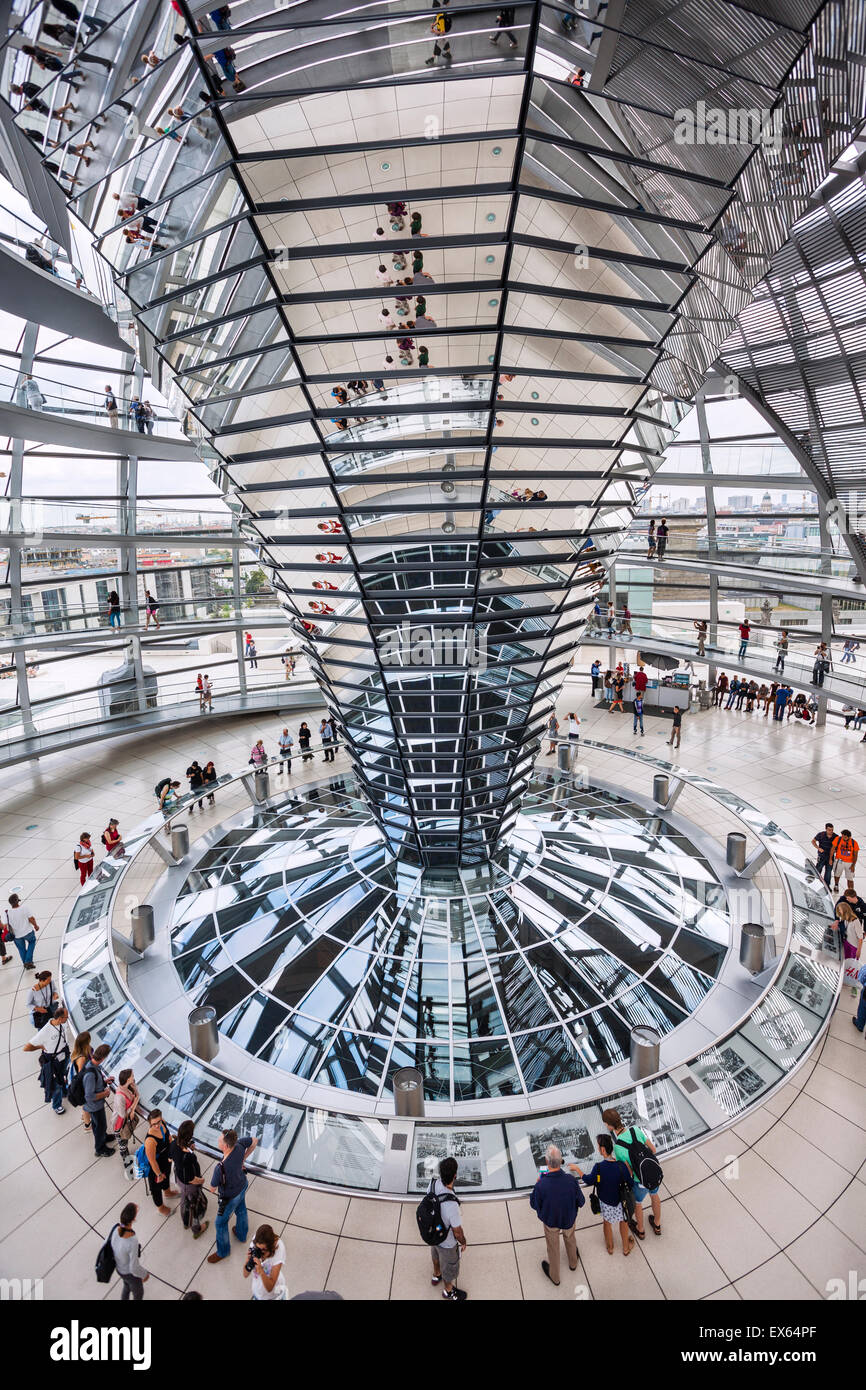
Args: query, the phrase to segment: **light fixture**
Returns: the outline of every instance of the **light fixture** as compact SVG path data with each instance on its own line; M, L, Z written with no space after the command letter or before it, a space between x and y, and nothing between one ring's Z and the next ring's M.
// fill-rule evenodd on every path
M535 417L531 417L531 422L533 426L537 426L539 424L539 420Z
M487 264L493 264L496 258L492 255L487 255L485 259Z
M537 391L533 391L532 393L531 391L531 398L536 400L539 399L539 394Z
M456 529L454 521L447 520L442 523L441 529L444 533L449 535L454 533Z
M381 165L381 169L387 172L391 167L389 162L383 162Z
M496 307L498 304L498 298L493 298L488 301L489 307Z
M485 219L489 222L495 222L496 218L496 214L492 213L488 213Z

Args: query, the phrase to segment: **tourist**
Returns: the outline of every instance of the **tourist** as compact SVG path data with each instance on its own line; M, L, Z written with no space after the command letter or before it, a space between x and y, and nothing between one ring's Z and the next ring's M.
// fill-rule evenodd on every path
M575 1230L578 1212L586 1202L579 1184L562 1166L562 1153L551 1143L546 1150L546 1170L542 1169L530 1195L530 1205L543 1225L548 1258L540 1263L545 1275L556 1287L560 1282L560 1239L564 1243L569 1270L576 1270L579 1258Z
M738 654L738 659L743 660L746 656L748 645L751 635L751 627L747 618L739 626L739 632L740 640Z
M858 980L861 990L857 1012L852 1018L852 1022L859 1032L863 1032L866 1025L866 965L865 963L859 971Z
M430 1247L433 1266L432 1285L443 1284L442 1298L451 1301L465 1301L469 1295L457 1287L461 1254L468 1248L460 1216L460 1203L453 1191L459 1164L455 1158L448 1156L439 1161L438 1175L430 1184L430 1192L439 1199L441 1219L446 1229L445 1239L439 1244Z
M601 666L600 662L597 658L593 662L590 668L591 686L591 696L595 697L596 693L601 687Z
M569 740L576 744L580 738L579 727L581 722L574 712L567 714L566 730Z
M210 1222L202 1219L207 1209L207 1199L202 1175L194 1144L194 1124L192 1120L184 1120L179 1126L176 1136L170 1147L169 1155L174 1165L175 1176L181 1196L180 1210L183 1228L192 1230L193 1239L198 1239L208 1226Z
M857 662L855 654L859 647L859 642L854 639L850 638L843 643L842 663L845 664Z
M324 751L324 762L335 762L335 751L333 747L334 737L334 730L329 718L325 718L321 721L320 728L320 738Z
M31 1021L34 1028L40 1028L50 1021L55 1013L58 1005L58 997L56 989L53 983L51 971L35 971L34 982L27 995L26 1004L31 1013Z
M697 633L697 656L702 658L705 654L705 644L708 627L706 620L701 619L693 621L693 626Z
M503 7L496 16L496 23L498 32L489 37L492 44L497 44L502 33L508 40L511 50L518 46L518 42L511 28L515 21L515 7Z
M203 771L198 761L194 759L185 772L189 783L189 790L193 799L189 809L192 814L198 804L201 814L205 809L201 797L201 792L204 784Z
M212 684L207 673L203 677L202 689L200 699L200 704L201 712L212 712L212 702L213 698L212 691Z
M132 1158L129 1153L129 1140L134 1137L134 1131L141 1099L132 1068L125 1068L119 1072L118 1083L114 1091L111 1104L114 1116L112 1134L116 1139L126 1178L131 1181L137 1180L137 1171Z
M280 762L279 765L279 773L282 774L287 771L291 772L292 749L294 741L287 727L284 727L279 737L278 742Z
M252 749L249 761L250 764L257 768L262 768L268 763L268 757L262 739L258 739Z
M105 397L103 403L103 408L108 416L110 425L114 428L118 428L118 408L116 399L113 391L110 385L105 385Z
M135 1203L129 1203L121 1210L119 1222L111 1232L111 1249L114 1255L116 1271L124 1285L120 1301L142 1301L144 1292L143 1285L150 1277L149 1273L140 1261L141 1247L132 1225L138 1213L138 1208Z
M604 694L605 701L609 703L613 698L613 672L608 667L603 678Z
M218 779L214 763L211 759L207 763L202 773L203 785L208 788L212 788L216 784ZM208 798L208 804L212 806L216 803L214 793L211 789L207 794Z
M657 557L660 561L664 558L668 537L668 528L666 519L662 519L657 527L656 538Z
M310 750L311 732L307 723L303 721L298 731L298 741L302 754L302 762L313 760L314 756Z
M632 681L635 694L643 697L648 685L648 678L645 670L643 666L639 665L633 676Z
M68 1071L68 1082L70 1084L75 1073L80 1072L90 1059L92 1055L91 1036L90 1032L86 1031L76 1036L73 1046ZM86 1107L82 1106L82 1123L85 1131L90 1131L92 1127L91 1117Z
M170 1215L173 1209L166 1204L164 1199L165 1195L178 1196L178 1191L170 1187L171 1175L170 1151L172 1140L171 1132L163 1120L161 1110L155 1109L150 1112L148 1119L148 1129L144 1145L148 1166L148 1185L154 1204L162 1216Z
M145 589L145 603L146 617L145 629L146 631L149 627L152 619L157 630L160 626L158 614L159 603L149 590Z
M656 548L656 523L654 519L650 519L649 523L647 539L647 559L655 558Z
M24 970L35 970L33 959L36 938L35 934L40 928L30 909L22 903L19 896L13 892L8 899L9 906L6 911L6 929L5 942L12 941L18 951Z
M556 749L556 742L560 726L555 711L552 711L549 717L547 727L547 734L550 744L548 751L548 756L553 755Z
M244 1167L246 1159L251 1156L258 1143L258 1139L250 1136L239 1137L235 1130L226 1130L220 1137L219 1146L223 1156L214 1168L211 1180L211 1191L218 1193L218 1212L215 1225L217 1247L215 1252L208 1256L208 1262L214 1264L228 1257L230 1253L229 1224L234 1217L233 1232L241 1243L246 1243L248 1231L248 1215L245 1203L245 1196L248 1184Z
M107 1044L100 1044L91 1054L82 1068L84 1096L84 1108L90 1116L90 1127L93 1135L95 1154L99 1157L114 1155L114 1149L109 1145L107 1135L107 1122L105 1102L110 1094L109 1082L114 1079L106 1076L101 1065L110 1052Z
M785 717L785 709L793 693L792 687L785 685L781 685L777 690L774 703L774 712L773 716L774 722L782 722Z
M621 610L620 635L633 635L631 624L631 612L626 601ZM542 493L536 493L533 500L546 500L546 494Z
M643 698L640 694L636 693L633 702L634 721L633 724L633 734L637 734L639 726L641 736L644 736L643 711L644 705Z
M644 1240L643 1200L650 1195L652 1213L648 1220L655 1235L661 1236L661 1202L658 1194L662 1179L661 1167L655 1159L656 1149L644 1132L635 1126L625 1127L617 1109L605 1109L602 1114L602 1121L614 1139L614 1157L626 1163L632 1175L632 1191L635 1213L635 1230L639 1239ZM644 1186L640 1180L643 1174L650 1186Z
M599 1206L595 1214L602 1215L605 1244L609 1255L614 1255L614 1226L619 1226L624 1256L628 1256L634 1247L634 1240L630 1233L623 1204L624 1192L631 1190L631 1174L627 1164L615 1158L613 1140L608 1132L597 1136L597 1147L600 1158L587 1175L576 1164L569 1165L570 1170L583 1180L584 1184L592 1189L595 1201L590 1204Z
M838 892L839 882L844 872L848 888L853 888L855 871L859 850L859 844L852 837L850 829L843 829L833 842L831 860L834 882L834 890Z
M728 689L729 682L726 673L722 672L717 677L713 692L713 703L714 707L720 707L723 700Z
M741 683L738 676L734 675L731 679L728 689L728 697L724 708L727 710L731 709L739 692Z
M821 642L815 650L812 677L812 682L819 687L823 686L826 673L832 669L832 663L826 642Z
M787 630L782 630L778 639L775 644L777 651L777 655L774 670L783 673L789 647L789 638Z
M73 854L74 867L79 871L80 883L83 887L88 878L92 875L94 867L94 851L92 845L92 838L90 832L81 832L79 843Z
M625 684L624 676L619 666L613 680L613 699L610 706L609 712L612 712L618 706L622 712L624 712L623 699Z
M46 1103L50 1103L55 1113L64 1114L63 1098L65 1093L70 1053L66 1036L67 1010L61 1005L52 1017L47 1017L38 1030L23 1047L24 1052L38 1051L40 1055L40 1082L43 1088Z
M251 1298L255 1301L286 1301L288 1296L283 1270L286 1258L285 1246L269 1224L263 1224L257 1229L254 1239L250 1244L248 1257L243 1269L244 1278L251 1280L252 1291Z
M679 706L675 705L673 710L672 721L672 731L670 740L667 741L669 746L675 747L679 750L681 738L682 718L682 712Z
M814 866L829 888L830 883L833 849L836 836L833 824L827 821L823 830L816 833L811 842L812 846L817 849L816 865Z

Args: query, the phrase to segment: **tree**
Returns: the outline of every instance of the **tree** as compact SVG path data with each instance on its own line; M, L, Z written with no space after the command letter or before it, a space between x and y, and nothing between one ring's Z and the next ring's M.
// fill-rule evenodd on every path
M267 579L264 571L260 568L256 568L247 575L245 581L245 592L248 594L260 594L267 586Z

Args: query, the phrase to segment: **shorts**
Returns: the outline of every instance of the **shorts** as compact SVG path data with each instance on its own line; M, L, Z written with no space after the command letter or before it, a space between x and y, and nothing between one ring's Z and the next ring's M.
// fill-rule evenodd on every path
M639 1183L633 1178L632 1189L635 1202L639 1204L643 1202L648 1195L652 1196L657 1194L660 1189L658 1185L655 1189L647 1189Z
M450 1285L455 1285L459 1273L460 1257L459 1247L455 1242L455 1246L437 1246L431 1248L431 1254L434 1267L438 1266L444 1282Z

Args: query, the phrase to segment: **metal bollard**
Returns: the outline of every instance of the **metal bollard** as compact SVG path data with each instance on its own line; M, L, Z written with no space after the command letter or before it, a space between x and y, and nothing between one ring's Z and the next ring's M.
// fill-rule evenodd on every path
M270 789L269 772L263 768L255 772L254 780L255 796L258 801L263 802L268 800L270 796Z
M424 1079L421 1071L414 1068L402 1068L395 1072L393 1078L393 1089L396 1115L402 1117L420 1118L425 1116L424 1088Z
M172 826L171 833L171 853L178 862L189 854L189 827L184 824L177 824Z
M155 938L154 917L154 908L148 904L139 904L139 906L132 909L130 916L132 932L132 946L138 953L144 953L153 942Z
M568 743L559 743L557 747L557 767L560 772L567 773L571 771L572 759L572 746Z
M653 783L653 798L656 803L663 806L666 805L669 799L669 779L667 775L662 773L654 774Z
M764 969L765 961L765 949L766 933L763 925L749 922L742 925L741 932L739 954L739 962L748 973L752 975L758 974Z
M746 835L741 832L729 832L727 836L726 853L726 859L727 865L738 873L742 873L745 867L747 842Z
M637 1026L630 1031L630 1077L636 1081L643 1080L657 1073L660 1069L660 1034L654 1029L647 1026Z
M211 1006L201 1006L189 1012L188 1019L191 1052L202 1061L209 1062L215 1058L219 1049L219 1038L216 1021L216 1009Z

